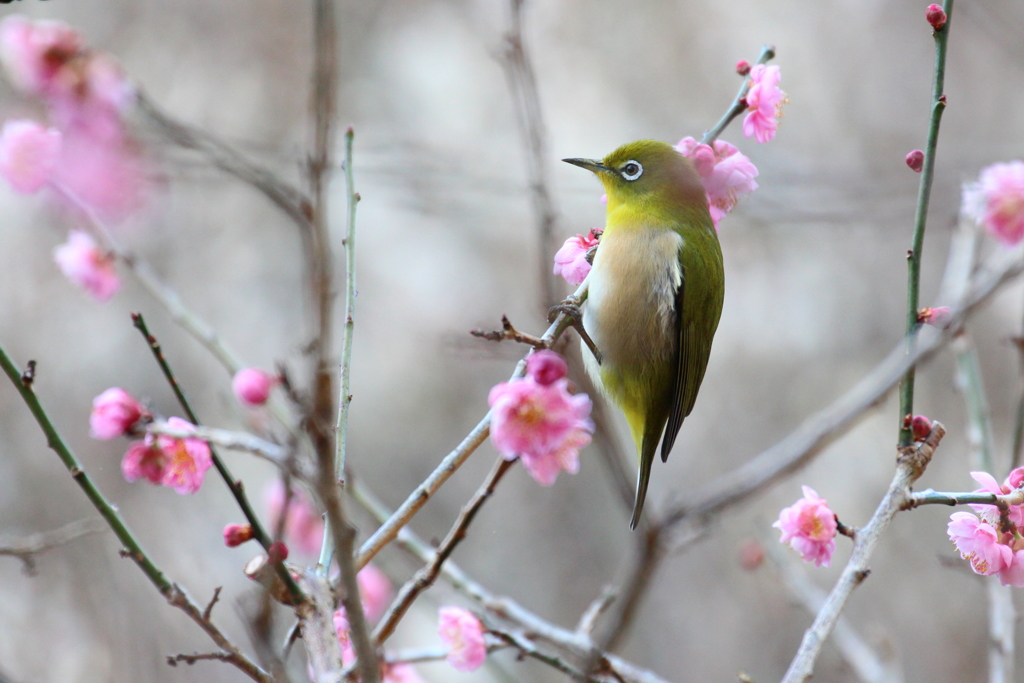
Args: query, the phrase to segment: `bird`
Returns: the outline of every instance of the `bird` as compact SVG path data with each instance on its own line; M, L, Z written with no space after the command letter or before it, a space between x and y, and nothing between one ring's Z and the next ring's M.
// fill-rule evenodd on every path
M600 179L607 194L606 224L587 279L588 293L580 322L593 343L582 343L585 369L600 389L624 413L636 447L639 463L634 507L629 528L635 530L641 518L655 454L660 441L662 461L666 461L685 417L691 412L706 369L724 303L724 268L721 248L702 181L691 161L666 142L643 140L623 145L601 160L572 158L562 160L591 171ZM567 305L579 312L579 302L567 301Z

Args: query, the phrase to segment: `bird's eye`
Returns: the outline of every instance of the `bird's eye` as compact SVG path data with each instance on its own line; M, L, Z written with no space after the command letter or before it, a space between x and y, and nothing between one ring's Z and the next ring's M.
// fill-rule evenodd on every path
M643 174L643 168L641 164L634 160L630 160L621 167L621 174L624 179L628 181L635 181Z

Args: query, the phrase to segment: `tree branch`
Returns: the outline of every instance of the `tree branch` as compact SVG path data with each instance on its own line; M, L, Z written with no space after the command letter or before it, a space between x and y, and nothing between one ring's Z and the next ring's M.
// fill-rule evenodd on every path
M57 547L67 544L82 537L107 531L108 527L102 520L95 518L87 518L74 521L56 529L32 534L16 539L0 539L0 556L14 556L22 561L24 574L35 575L35 556Z

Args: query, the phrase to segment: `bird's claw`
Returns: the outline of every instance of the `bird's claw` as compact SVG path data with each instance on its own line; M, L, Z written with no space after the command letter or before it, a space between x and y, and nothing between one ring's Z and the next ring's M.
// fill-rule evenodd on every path
M582 322L582 314L579 299L573 296L569 296L561 303L549 309L548 318L549 322L554 322L557 318L559 314L563 314L570 319L572 326L578 333L593 355L599 365L602 364L603 356L587 332Z

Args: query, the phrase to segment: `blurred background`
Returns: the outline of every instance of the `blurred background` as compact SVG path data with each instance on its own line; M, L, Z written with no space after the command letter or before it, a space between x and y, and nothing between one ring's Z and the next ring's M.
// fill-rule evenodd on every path
M667 465L656 464L648 502L653 511L755 456L846 391L895 345L904 327L906 264L919 176L904 165L906 152L925 145L934 45L921 3L549 0L525 5L524 34L536 71L548 141L547 171L558 214L556 241L604 223L600 187L591 175L557 161L569 156L599 157L631 139L697 137L719 119L740 84L733 65L775 43L788 103L775 141L759 146L733 126L723 135L757 164L760 188L720 224L728 284L724 312L700 398ZM504 313L524 332L545 329L537 277L538 239L527 187L528 165L501 62L511 9L501 0L356 0L338 3L340 52L339 124L355 126L359 277L349 446L351 467L391 506L397 506L485 413L488 388L507 378L524 348L472 339L469 328L497 328ZM164 415L181 414L128 315L142 310L206 424L238 429L266 417L237 406L225 371L123 271L124 289L106 306L96 303L62 277L51 256L71 224L46 194L27 197L0 187L0 340L19 363L39 361L36 389L63 434L161 567L202 603L224 586L214 617L247 650L255 590L240 570L256 549L223 547L222 526L241 519L225 486L213 475L194 497L121 479L123 443L88 438L91 398L114 385L146 398ZM749 537L773 537L770 522L810 484L848 524L864 525L892 477L898 406L891 397L800 473L723 515L705 540L663 563L619 653L672 681L778 680L812 617L791 599L770 564L745 572L737 550ZM3 6L39 18L58 18L80 28L94 47L112 53L152 99L179 118L214 132L298 184L311 136L309 106L312 30L311 3L248 1L55 0ZM136 134L149 145L158 191L120 233L249 364L271 369L278 360L299 368L310 330L303 314L301 250L295 227L260 194L159 140L141 124ZM208 662L170 668L164 656L212 649L204 634L163 600L107 534L85 538L38 557L38 575L28 578L15 558L0 558L0 678L13 682L245 680L233 667ZM635 539L606 469L592 446L582 453L580 473L543 489L516 467L481 513L453 560L489 587L569 629L606 584L621 576ZM897 517L845 614L879 652L902 663L907 681L986 681L985 583L961 565L942 566L954 553L945 533L949 510L930 507ZM964 183L986 165L1023 155L1024 8L1010 0L958 4L952 22L944 116L924 259L922 304L934 301ZM53 454L13 388L0 386L0 538L15 538L96 514ZM1017 353L1009 339L1021 333L1022 289L1014 285L970 322L991 400L998 453L1006 463L1019 382ZM950 432L919 487L970 491L963 400L953 387L953 364L948 350L918 374L916 411L943 421ZM441 538L496 456L488 442L414 519L413 528L426 539ZM443 662L416 666L427 681L566 681L546 667L501 653L476 673L460 675ZM438 645L435 608L461 599L441 583L423 596L392 642L396 645ZM276 475L272 467L243 454L225 454L256 500ZM858 680L831 644L825 644L815 678L840 682ZM337 175L331 196L337 272L343 274L344 185ZM0 84L0 117L42 116L39 106ZM849 556L850 543L840 537L832 569L800 567L814 583L829 589ZM390 548L377 561L394 582L405 581L418 565ZM356 511L363 537L376 525ZM626 446L625 423L615 414L617 437Z

